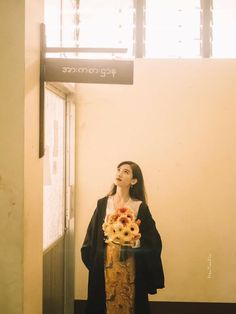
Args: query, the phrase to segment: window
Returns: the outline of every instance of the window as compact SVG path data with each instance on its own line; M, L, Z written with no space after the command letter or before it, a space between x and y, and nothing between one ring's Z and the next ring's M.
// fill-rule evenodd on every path
M176 58L180 57L191 58L196 58L200 57L200 0L167 0L163 1L157 0L146 0L146 16L145 35L145 57L152 58L158 57L169 58Z
M65 111L66 103L65 99L47 89L45 91L45 146L44 169L43 205L43 248L45 250L56 241L64 234L65 220Z
M76 27L76 1L70 0L45 0L45 14L46 34L47 46L52 47L74 47L76 42L75 43Z
M77 23L77 2L72 0L45 0L45 19L44 17L46 28L46 43L47 47L76 47ZM67 54L51 53L46 56L49 57L61 57L59 56L68 57L74 57L76 54Z
M213 0L213 7L212 18L213 22L212 47L212 56L218 58L231 58L236 57L236 39L234 33L236 29L236 0Z
M46 28L46 36L47 46L52 47L60 47L61 45L61 1L59 0L49 0L45 1L45 12L44 17Z
M227 58L236 57L236 39L232 36L236 26L236 0L230 0L108 0L45 0L45 18L47 41L47 46L77 47L84 48L127 48L127 53L107 52L99 53L89 52L73 54L62 54L67 57L74 56L81 58L129 58L133 57L158 58L180 58L223 57Z
M89 0L80 0L79 11L79 34L78 43L80 47L101 48L127 48L128 50L125 56L131 57L133 53L133 0L117 1L119 0ZM108 57L105 53L99 57ZM90 54L89 56L94 56L94 54ZM85 57L89 57L87 53ZM116 54L117 57L120 56Z

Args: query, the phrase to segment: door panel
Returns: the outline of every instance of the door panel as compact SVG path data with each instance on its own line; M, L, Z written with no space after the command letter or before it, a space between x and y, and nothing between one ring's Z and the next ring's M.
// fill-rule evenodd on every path
M50 86L50 89L45 89L45 146L44 169L44 229L43 233L44 237L43 242L44 251L43 258L43 314L74 314L74 211L74 195L75 173L75 105L71 97Z
M64 235L54 243L49 249L44 252L43 259L43 314L64 314L64 253Z
M65 284L65 228L66 206L66 126L66 98L46 88L45 93L45 145L44 168L43 213L44 211L43 238L43 246L44 250L43 259L43 314L64 314Z

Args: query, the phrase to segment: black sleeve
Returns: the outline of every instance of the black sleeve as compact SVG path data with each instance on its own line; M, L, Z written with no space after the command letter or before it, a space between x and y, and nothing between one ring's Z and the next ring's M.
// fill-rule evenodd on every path
M140 250L141 248L144 269L148 292L150 294L154 294L157 292L156 290L164 287L164 276L161 258L162 244L161 238L159 233L156 227L156 224L153 218L147 205L143 204L140 217L141 221L140 231L141 233L141 240L140 238L141 245Z
M98 211L98 207L97 207L94 212L87 229L86 235L81 249L81 257L83 262L88 269L91 269L92 261L93 260L92 255L93 255L92 251L94 243L95 232L95 228L97 219Z

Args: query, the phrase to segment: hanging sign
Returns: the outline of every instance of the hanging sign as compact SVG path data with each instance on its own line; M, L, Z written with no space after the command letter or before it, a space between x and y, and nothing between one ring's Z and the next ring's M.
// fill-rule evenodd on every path
M133 61L123 60L110 60L78 59L46 58L44 65L44 77L45 81L58 82L90 83L111 84L133 84Z

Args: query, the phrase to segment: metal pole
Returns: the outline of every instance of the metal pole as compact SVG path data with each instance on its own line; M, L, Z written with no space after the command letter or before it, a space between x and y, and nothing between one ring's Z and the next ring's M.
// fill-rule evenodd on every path
M44 155L44 135L45 137L44 130L44 81L44 74L45 54L45 25L42 23L40 26L40 89L39 108L39 158L43 157Z

